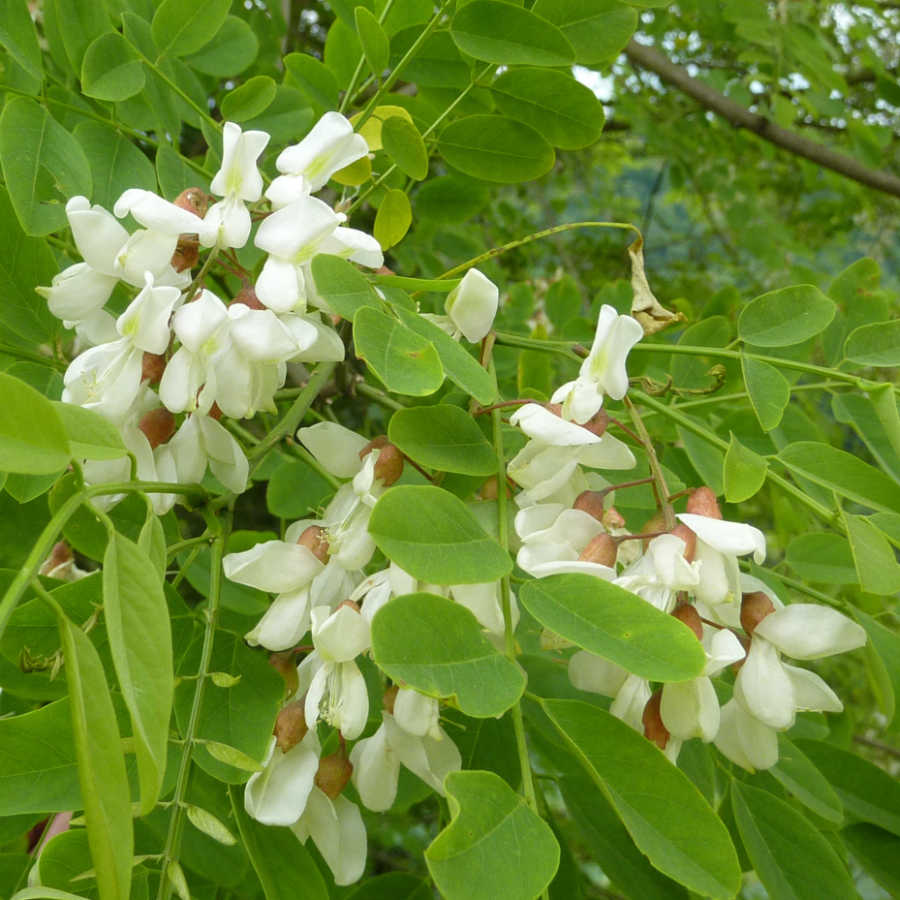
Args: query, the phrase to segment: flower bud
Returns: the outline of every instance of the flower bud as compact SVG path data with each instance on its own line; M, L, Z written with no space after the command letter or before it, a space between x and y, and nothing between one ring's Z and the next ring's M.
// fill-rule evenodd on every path
M334 799L339 795L350 780L353 770L353 766L345 756L336 753L322 758L314 779L315 785L321 789L329 798Z
M173 202L175 206L193 213L202 218L207 214L209 202L209 197L201 188L195 187L184 189Z
M245 305L251 309L258 310L264 310L267 308L257 297L254 287L248 284L241 289L233 299L233 303Z
M587 513L597 520L602 522L604 514L604 500L606 495L606 491L601 491L585 490L579 494L574 503L573 508Z
M301 534L295 543L308 548L323 564L328 562L329 556L329 547L326 530L323 527L315 525L309 525Z
M615 529L620 529L626 527L626 520L613 505L605 510L601 518L601 522L608 531Z
M299 680L297 672L297 668L293 652L288 651L284 652L274 652L269 655L269 663L281 676L285 683L285 691L288 696L292 696L297 691L299 684Z
M686 512L693 514L701 515L718 519L722 519L722 515L717 502L715 494L709 487L703 486L693 491L688 498Z
M752 635L759 623L768 615L776 611L770 598L762 591L742 594L740 617L741 626L748 635Z
M617 546L612 537L606 534L601 534L594 537L586 546L578 557L579 561L585 561L611 567L615 565L617 553Z
M152 385L159 384L165 369L167 361L165 356L161 354L155 354L144 352L142 359L142 367L141 382L146 381Z
M394 706L399 690L399 685L393 685L385 690L382 701L382 705L385 711L393 715Z
M677 523L670 533L684 540L685 546L684 557L687 562L692 562L695 556L697 535L683 523Z
M699 641L702 640L703 634L702 622L699 614L694 606L690 604L684 604L673 611L671 615L686 625L692 630Z
M138 427L146 436L152 450L167 442L175 432L175 419L172 413L162 406L147 413L140 419Z
M304 709L305 703L304 699L290 702L281 709L277 717L273 732L276 738L276 746L285 753L302 741L308 731Z
M670 737L670 733L663 723L660 712L661 698L661 689L657 689L645 706L642 717L642 722L644 726L644 735L661 749L665 748Z

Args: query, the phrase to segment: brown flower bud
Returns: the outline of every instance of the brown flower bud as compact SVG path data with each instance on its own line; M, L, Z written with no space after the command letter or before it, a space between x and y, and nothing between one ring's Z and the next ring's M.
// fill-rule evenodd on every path
M293 652L288 651L284 652L274 652L269 655L269 663L282 677L285 683L285 691L287 695L292 696L297 690L299 683L296 664Z
M389 713L393 715L394 707L399 690L399 685L393 685L386 689L383 697L382 704L383 708Z
M276 744L282 752L287 752L303 740L308 731L304 710L305 702L300 700L290 702L281 709L277 717L273 732L276 738Z
M142 359L142 370L141 381L147 381L152 385L158 384L161 379L165 369L167 361L165 355L144 352Z
M685 545L684 558L689 562L693 561L695 556L697 535L683 523L677 523L670 533L684 540Z
M255 310L263 310L267 308L257 297L254 287L248 284L243 287L233 299L233 303L244 305Z
M209 196L201 189L197 187L193 187L183 190L173 202L175 206L193 213L202 218L207 214L209 203Z
M578 495L573 505L574 509L583 511L587 513L597 520L603 522L604 510L603 503L607 492L601 491L585 490Z
M693 514L701 515L718 519L722 519L722 517L715 494L709 487L703 486L693 491L690 495L687 502L687 512Z
M395 445L388 443L379 450L379 454L374 469L375 478L380 479L385 487L392 485L399 479L402 473L404 464L404 458L402 453Z
M162 406L147 413L140 419L138 427L146 436L151 448L155 449L169 440L175 432L175 418L171 412Z
M609 531L626 527L626 520L613 505L605 510L602 516L601 521L605 528Z
M179 239L171 259L171 265L177 272L181 272L192 269L197 262L199 257L199 241L194 235L182 235Z
M665 530L665 518L662 512L658 512L646 521L640 530L640 533L654 534ZM642 541L643 548L645 552L652 538L648 538Z
M661 749L665 748L670 737L670 733L663 723L660 712L661 698L661 689L657 689L653 694L643 710L642 721L644 728L644 735Z
M306 547L323 563L327 563L329 558L329 547L326 530L323 527L315 525L309 525L301 534L296 542L299 545Z
M703 639L703 630L701 618L694 606L690 604L684 604L673 611L671 615L686 625L692 630L699 641Z
M762 591L742 594L740 617L741 626L748 635L752 635L760 622L771 613L775 612L775 608L770 598Z
M379 449L379 450L388 445L389 441L386 435L382 434L375 437L366 444L358 453L359 459L362 461L372 450Z
M314 780L316 785L329 797L333 799L339 795L350 780L353 770L353 766L345 756L336 753L321 759Z
M612 537L606 534L599 534L589 542L578 557L579 561L585 561L611 567L615 565L617 553L617 546Z

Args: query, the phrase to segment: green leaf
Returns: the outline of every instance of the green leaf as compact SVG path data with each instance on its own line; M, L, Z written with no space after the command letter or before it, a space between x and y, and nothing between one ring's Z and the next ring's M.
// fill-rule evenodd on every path
M732 898L739 888L741 876L737 856L726 828L685 774L670 764L661 751L623 722L601 709L579 701L563 700L542 700L541 705L572 751L611 803L640 851L646 855L655 868L699 894L716 898Z
M53 6L63 46L74 73L80 72L85 51L95 38L110 30L111 26L109 16L104 3L85 3L80 0L47 0Z
M594 67L613 63L637 28L638 18L635 10L616 0L537 0L533 7L533 12L554 23L571 43L574 49L577 63Z
M830 323L835 316L836 304L813 285L797 285L766 293L749 302L741 312L738 322L738 331L740 338L749 344L761 347L781 347L800 343L822 332Z
M34 24L30 15L26 0L0 0L0 42L12 59L35 79L43 80L42 56Z
M857 584L858 579L850 546L846 538L832 533L818 533L814 532L796 536L788 546L786 552L786 561L798 576L809 581L833 584Z
M449 32L459 49L478 60L507 65L566 66L575 62L575 54L571 44L558 28L548 21L521 7L492 0L474 0L458 10L451 23Z
M897 867L897 861L900 857L900 838L874 826L866 824L855 824L841 831L840 836L864 870L874 878L888 893L892 897L900 896L900 872Z
M0 719L0 817L32 813L44 813L78 809L82 806L76 755L72 731L70 704L67 698L46 705L34 711Z
M511 572L512 561L507 552L484 531L462 501L449 492L433 486L402 485L392 487L378 500L371 514L369 530L377 545L386 556L417 579L436 584L478 584L496 581Z
M798 800L826 821L839 825L843 823L843 807L839 798L826 779L805 755L783 735L779 735L779 755L777 764L767 770L780 784Z
M236 839L226 826L214 815L208 811L197 806L189 804L186 810L187 818L198 830L225 846L232 846L236 844Z
M176 196L188 187L199 187L203 190L208 189L210 179L191 167L179 153L164 143L158 149L156 155L156 171L161 193L166 196Z
M828 744L811 741L799 741L798 746L827 779L840 798L847 813L855 818L877 825L900 836L900 783L885 771L860 757Z
M353 321L353 337L357 357L363 360L389 390L411 396L423 396L431 394L441 386L444 376L440 359L433 345L427 340L408 328L399 321L372 307L363 306L355 313Z
M379 79L389 63L390 49L388 37L378 20L366 6L359 5L355 7L354 12L355 23L361 46L367 63L374 76Z
M479 622L467 608L446 598L427 593L414 593L397 597L381 608L372 620L372 645L375 662L393 680L408 685L429 696L453 699L464 714L477 718L499 716L520 698L525 686L524 674L518 665L499 652L485 635Z
M478 476L489 476L497 471L497 460L493 449L472 417L459 407L442 404L435 406L413 407L396 411L389 422L388 438L406 455L422 465L436 470Z
M313 122L313 111L308 107L302 94L294 88L281 85L277 85L274 99L262 114L244 122L243 127L245 131L252 129L265 131L270 134L272 143L282 143L294 140L297 134L307 134Z
M801 900L808 897L842 900L855 894L853 883L838 855L825 838L794 808L766 791L733 781L731 787L732 806L741 839L759 877L773 900Z
M59 401L50 401L67 436L72 457L80 459L115 459L127 454L118 429L104 417L93 411L76 405Z
M261 114L271 105L275 98L277 90L276 82L270 77L265 75L258 75L251 78L224 96L221 102L221 111L224 118L229 121L244 122Z
M319 115L329 110L337 108L339 101L339 90L334 74L321 61L310 55L303 53L291 53L283 58L286 74L286 83L295 87L303 94Z
M349 262L338 257L326 254L318 254L312 259L311 270L317 291L333 312L345 319L352 320L357 310L364 306L383 309L383 305L366 278Z
M570 150L588 147L599 139L605 120L603 106L591 90L577 81L571 74L557 70L536 68L507 69L491 86L499 109L502 113L530 126L554 146Z
M308 517L334 493L334 487L304 460L289 460L282 463L273 471L266 488L266 501L269 512L276 516L291 519Z
M0 394L4 399L4 408L0 423L0 471L34 474L50 474L62 470L68 463L71 456L65 431L58 415L51 401L24 382L9 375L0 373Z
M167 554L167 544L164 530L160 518L156 515L151 506L148 505L147 517L138 537L137 545L151 562L161 582L164 580L166 572Z
M844 512L843 516L860 585L863 590L878 594L891 594L900 589L900 566L889 543L881 531L865 516L854 515Z
M686 428L677 426L677 433L690 462L700 477L702 483L710 487L716 495L722 495L724 491L723 475L724 471L724 454L715 446Z
M488 181L503 183L514 183L536 179L551 170L556 159L553 149L533 128L507 117L492 115L473 115L453 121L442 131L439 142L439 151L449 165L467 175ZM483 1L476 1L463 8L463 12ZM517 7L504 3L496 3L514 11Z
M408 197L404 191L397 189L389 189L385 193L377 212L373 229L373 235L385 251L401 241L406 234L412 222L412 216L410 204Z
M870 668L875 670L872 674L879 705L887 720L887 728L891 726L895 718L897 710L897 700L900 696L900 638L895 631L888 628L867 614L857 609L853 615L866 631L869 640L866 649Z
M204 747L212 758L220 762L245 772L253 773L262 771L263 767L260 763L246 754L234 747L217 741L206 741Z
M268 827L252 819L245 811L242 792L231 786L229 792L234 818L240 833L241 840L262 887L265 900L298 900L298 886L302 885L303 900L328 900L329 893L324 880L308 850L288 829Z
M400 116L391 116L382 123L382 144L385 151L403 173L416 180L422 180L427 177L429 168L428 153L424 141L413 123Z
M882 367L893 367L900 366L900 319L887 322L863 325L853 330L847 338L844 347L844 355L847 360L861 366Z
M216 40L185 60L191 68L205 74L221 77L237 75L250 66L256 58L259 48L259 42L253 30L245 20L233 15L228 15L216 36Z
M209 43L224 24L231 6L231 0L163 0L156 10L152 22L152 36L159 50L160 55L183 56L194 53Z
M410 329L426 339L436 348L447 377L463 390L472 396L482 405L490 404L497 398L498 390L495 378L460 344L434 324L412 311L395 306L394 310L404 324Z
M778 369L771 365L742 355L742 365L745 384L755 413L763 430L768 432L778 426L790 399L790 386L787 380Z
M872 466L864 462L855 455L820 442L800 441L788 445L780 451L779 458L791 471L827 488L851 500L880 511L900 511L900 485Z
M156 174L153 165L144 153L130 140L101 123L90 121L82 121L75 128L74 135L85 152L91 167L93 186L92 202L110 209L126 189L134 187L155 192L157 185Z
M553 878L559 863L559 846L549 826L496 774L484 771L451 772L445 779L451 822L435 839L424 854L428 868L442 896L450 900L531 900L541 894Z
M103 599L105 619L114 666L131 721L140 783L141 813L145 814L152 810L158 798L165 771L166 752L174 689L172 642L168 609L162 586L162 579L148 556L139 546L115 531L110 537L103 560Z
M88 47L84 55L81 70L82 89L85 94L96 99L110 101L121 101L140 93L144 87L146 79L142 61L134 49L119 32L111 31L100 35Z
M84 632L64 616L59 617L59 626L64 655L72 718L72 728L78 761L78 771L89 842L101 900L118 900L129 895L132 871L133 837L130 795L120 737L103 667L96 650Z
M0 119L0 163L7 188L17 216L27 234L40 236L66 227L65 203L73 195L91 195L91 176L89 164L78 142L42 107L32 100L24 97L13 97L7 101Z
M837 394L832 396L832 409L837 421L851 426L864 442L881 468L900 482L900 420L893 384L885 383L876 389L870 389L866 395L855 393Z
M417 189L413 196L413 201L418 218L438 221L442 223L465 222L473 218L482 210L490 198L487 186L466 177L453 175L446 175L431 178Z
M730 443L723 462L723 481L725 498L728 503L743 502L756 494L764 484L769 462L739 442L732 431Z
M15 893L9 900L86 900L83 896L60 890L54 888L42 887L32 887L23 889Z
M432 900L433 892L430 882L407 872L394 871L367 879L346 895L346 900Z
M582 648L612 661L633 673L651 680L673 682L689 680L701 674L706 663L706 655L692 631L677 619L660 611L636 595L612 583L586 574L570 573L529 580L520 588L519 601L541 624Z

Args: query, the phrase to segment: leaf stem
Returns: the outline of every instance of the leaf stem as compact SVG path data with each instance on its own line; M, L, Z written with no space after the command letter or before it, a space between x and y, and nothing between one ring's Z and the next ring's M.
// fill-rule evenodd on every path
M670 493L651 438L636 408L630 399L626 395L624 402L629 411L637 432L638 437L647 454L655 491L658 506L663 515L665 530L670 532L676 524L674 509L668 498Z

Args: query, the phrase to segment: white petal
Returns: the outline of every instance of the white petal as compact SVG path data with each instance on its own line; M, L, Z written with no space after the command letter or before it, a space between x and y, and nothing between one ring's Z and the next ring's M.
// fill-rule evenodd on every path
M663 723L672 735L682 740L698 737L709 743L718 732L720 719L720 709L715 689L708 677L700 677L685 682L664 684L662 691L660 713Z
M246 489L249 466L247 459L234 437L220 423L205 415L198 415L199 424L212 473L227 489L236 493L241 493Z
M757 719L773 729L786 730L794 724L795 708L793 687L776 648L763 639L754 637L745 661L735 681L734 698Z
M830 712L842 712L843 704L839 698L823 679L814 673L804 669L784 664L784 668L793 686L795 706L799 710L808 710Z
M286 360L297 352L298 347L290 332L271 310L255 310L239 304L229 307L230 333L234 346L246 358L254 362L273 362Z
M777 732L752 717L733 699L722 707L719 731L715 739L715 745L725 756L737 764L750 771L766 769L774 765L778 759Z
M577 689L601 694L610 697L615 697L628 677L628 672L623 668L612 662L587 651L578 651L570 659L568 665L568 675L571 682Z
M651 692L648 680L633 674L629 674L614 699L609 711L613 715L619 718L635 730L643 734L643 711L651 696Z
M330 474L340 478L351 478L363 467L358 453L369 443L368 439L344 427L332 422L322 422L312 426L300 428L297 433L297 437L316 459Z
M799 660L815 659L853 650L865 645L867 638L863 628L842 614L828 607L814 604L792 604L765 617L758 625L755 632L768 640L786 655Z
M203 290L198 298L180 307L175 314L172 324L173 330L182 344L194 353L199 352L215 333L229 321L226 307L218 297L208 290Z
M109 276L114 275L113 267L116 254L128 239L128 233L109 211L98 205L91 206L86 197L77 196L71 198L66 204L66 212L76 245L85 262L95 270Z
M297 263L313 256L320 242L334 231L345 217L337 214L325 203L313 197L305 197L272 213L259 226L254 241L257 247L277 257Z
M742 556L752 553L755 563L760 564L764 562L766 554L765 537L760 530L748 524L721 520L696 514L683 513L676 515L678 519L692 530L702 540L716 550L729 556Z
M384 264L383 252L379 243L374 237L360 230L339 226L328 236L323 239L319 246L320 252L338 256L352 261L369 268L377 269Z
M399 727L411 734L420 737L438 729L439 713L439 705L437 700L412 689L400 688L395 698L393 716Z
M168 201L149 191L136 188L132 188L125 191L119 198L114 207L114 213L118 218L122 218L129 213L141 224L147 228L170 235L189 234L196 233L204 237L208 230L199 216Z
M352 660L371 646L371 636L368 620L350 606L341 606L332 614L327 607L317 606L312 609L312 634L314 643L323 660L344 662Z
M263 771L252 775L246 784L244 798L245 810L256 820L269 825L292 825L304 811L309 796L314 784L314 778L319 764L318 747L314 732L310 731L313 740L303 740L285 754L275 746L274 737L270 745L270 757Z
M438 729L438 737L427 736L421 737L411 735L400 728L389 714L384 713L384 726L387 731L390 744L402 764L439 793L444 794L443 782L448 772L460 770L462 761L458 748L442 729Z
M393 805L397 792L400 763L387 740L387 733L383 723L371 737L358 741L354 746L350 755L350 761L353 767L352 780L363 804L369 809L376 812L386 811Z
M282 594L277 597L254 628L244 636L250 646L262 646L271 651L283 651L298 645L310 626L309 587L304 587L296 591Z
M636 465L636 459L628 446L618 439L609 434L604 434L599 442L583 447L578 457L578 461L585 466L596 468L617 470L630 469Z
M301 829L294 829L300 839L305 840L306 834L310 836L331 870L337 885L348 885L358 880L364 871L367 848L367 841L365 827L358 809L354 804L341 795L332 800L317 787L310 794L303 817Z
M226 577L235 582L273 593L294 592L307 584L324 566L307 547L278 540L273 540L258 544L246 551L227 554L223 560L223 567Z
M115 256L113 269L115 274L133 286L143 286L146 272L167 276L172 272L170 262L177 245L178 235L142 229L137 229L119 249ZM180 279L180 286L184 286L184 279Z
M589 444L596 444L601 441L601 437L574 423L565 420L538 404L530 403L519 408L510 418L510 423L520 428L525 434L546 444L557 446L579 446Z
M714 676L724 668L745 657L746 651L737 636L729 629L717 629L704 627L704 638L703 643L708 655L707 663L703 673L708 676ZM707 637L708 632L712 632L711 636Z
M336 663L336 672L340 686L339 692L331 709L329 721L336 727L347 740L354 740L361 734L366 725L368 717L368 693L365 680L355 662Z
M455 325L470 342L476 343L482 340L490 330L498 307L499 293L498 287L477 269L469 269L456 288L449 294L445 303L445 310Z
M117 278L99 273L86 263L79 263L68 267L53 277L51 287L39 287L34 289L47 300L49 310L54 316L65 321L78 322L86 319L104 306L117 282Z

